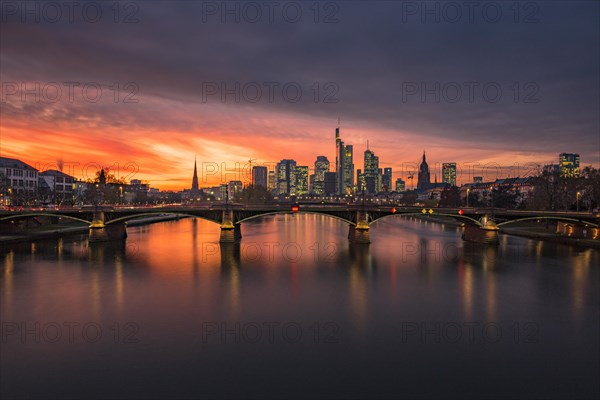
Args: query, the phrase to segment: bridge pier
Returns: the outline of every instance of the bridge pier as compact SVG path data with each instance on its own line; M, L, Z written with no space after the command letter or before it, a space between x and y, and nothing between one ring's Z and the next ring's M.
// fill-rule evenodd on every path
M487 244L499 244L499 229L494 220L487 215L485 215L481 221L482 226L468 225L463 226L462 239L466 241Z
M125 222L119 222L112 224L105 224L105 215L103 211L94 212L92 222L89 227L89 242L97 242L113 240L122 240L127 237L126 224Z
M222 215L221 229L220 238L220 243L233 243L241 239L241 230L239 224L234 225L233 216L233 210L223 210Z
M93 213L92 221L89 227L89 241L92 242L108 241L109 239L108 234L105 223L105 215L103 211L98 211Z
M90 227L89 232L89 238L88 236L90 242L101 242L117 240L123 240L127 238L126 223L115 223L113 224L106 225L103 227Z
M357 211L356 225L350 225L349 230L348 238L351 242L355 243L370 244L370 237L368 221L368 216L367 212Z

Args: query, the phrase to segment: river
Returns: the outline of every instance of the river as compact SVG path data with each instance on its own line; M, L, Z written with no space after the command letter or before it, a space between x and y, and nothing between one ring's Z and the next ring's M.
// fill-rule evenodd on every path
M241 244L219 245L219 226L208 221L189 219L128 228L128 240L116 243L89 243L84 235L2 247L0 289L2 333L0 396L4 398L449 398L594 398L599 396L599 278L600 252L504 235L498 247L463 243L457 227L415 219L386 218L371 226L371 245L349 245L347 224L321 215L274 215L243 223Z

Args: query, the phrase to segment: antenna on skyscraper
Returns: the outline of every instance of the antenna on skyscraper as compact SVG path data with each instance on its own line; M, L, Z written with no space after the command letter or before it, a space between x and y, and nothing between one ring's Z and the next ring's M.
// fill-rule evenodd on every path
M369 150L369 141L367 138L367 150Z

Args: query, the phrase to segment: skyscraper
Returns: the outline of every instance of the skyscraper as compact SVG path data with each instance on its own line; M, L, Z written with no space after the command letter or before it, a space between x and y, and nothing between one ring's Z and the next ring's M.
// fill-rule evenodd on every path
M353 145L345 145L343 150L344 154L343 173L343 185L341 194L352 194L354 186L354 175L353 152Z
M365 179L364 174L363 174L361 169L358 169L357 172L357 193L362 193L363 190L367 190L365 188Z
M399 193L405 192L406 191L405 186L405 182L400 178L399 177L396 181L395 186L395 191Z
M296 190L295 193L297 195L303 195L308 193L308 166L296 166L295 171Z
M456 163L443 163L442 166L442 182L448 184L452 186L456 186Z
M273 192L276 191L277 187L277 178L276 171L269 171L268 174L268 179L267 183L268 187L267 188L268 190Z
M377 192L377 188L379 179L379 159L372 151L367 148L364 153L364 170L363 174L364 178L364 189L367 193L374 194Z
M389 192L393 190L392 185L392 168L384 168L382 178L382 191L387 192Z
M267 167L265 166L253 166L252 169L252 184L255 186L261 186L266 189L267 187Z
M318 156L314 164L314 181L311 190L314 194L323 195L324 191L325 173L330 171L330 164L326 156Z
M287 195L292 196L296 195L296 176L295 171L296 165L296 161L289 159L283 159L277 164L276 169L276 174L277 184L276 195Z
M344 143L340 137L340 128L339 125L336 129L335 140L336 138L336 178L337 186L336 193L340 195L351 194L354 186L354 175L353 152L353 145L344 145Z
M418 178L417 190L423 191L429 189L431 185L430 178L430 174L428 165L426 161L425 150L422 157L422 162L419 167Z
M564 177L578 177L580 174L580 155L571 153L559 153L559 159L560 175Z
M336 192L338 192L341 185L342 180L341 178L341 174L343 159L341 156L343 146L343 142L341 140L340 135L339 118L338 121L338 126L335 131L336 153L335 165L336 183Z
M324 186L324 195L329 196L334 195L336 192L336 173L334 172L327 172L325 173Z

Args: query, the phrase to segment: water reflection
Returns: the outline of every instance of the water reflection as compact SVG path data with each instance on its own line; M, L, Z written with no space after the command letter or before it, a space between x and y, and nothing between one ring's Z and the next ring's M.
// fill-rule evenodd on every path
M206 397L216 397L227 385L223 380L235 364L253 379L235 382L243 391L266 375L285 381L283 374L319 379L334 374L334 380L355 384L372 369L383 375L376 388L363 386L364 393L379 390L400 375L409 383L431 378L427 360L434 359L456 381L476 375L483 364L488 369L490 357L506 367L498 379L487 376L499 388L508 380L531 378L531 371L542 371L558 357L574 367L560 374L571 374L574 381L598 371L590 360L580 358L594 355L588 344L598 336L597 298L600 257L597 250L583 250L502 235L498 247L463 242L455 226L389 218L371 227L371 245L348 244L346 224L320 215L270 216L244 225L242 242L218 244L219 225L193 219L129 228L127 241L89 244L84 235L1 248L0 307L3 320L52 321L134 321L143 331L141 347L64 347L60 358L45 357L46 347L35 353L13 345L9 368L2 368L4 381L21 382L29 369L46 363L55 368L65 356L75 365L86 365L91 356L111 373L97 368L95 380L71 370L50 379L41 378L35 389L13 383L23 397L44 397L34 390L54 390L75 375L89 391L102 390L104 381L116 375L126 376L134 361L157 369L156 375L143 370L138 377L152 387L168 376L169 388L176 386L194 393L200 375ZM507 330L513 322L533 322L544 328L544 344L536 346L508 343L482 350L473 345L463 352L460 344L437 343L424 352L423 346L407 344L385 334L406 320L433 326L437 322L496 322ZM294 322L305 328L305 338L314 338L309 328L316 322L333 321L341 330L340 342L334 345L249 343L215 347L201 342L199 328L206 321L227 321L229 328L237 323ZM140 397L152 397L153 393L140 391ZM339 395L351 398L350 388ZM18 359L27 360L28 367L18 363ZM249 364L259 356L262 362Z
M351 314L359 335L364 336L368 321L368 283L373 277L375 268L370 251L370 245L362 244L350 244L349 249L350 267L349 276L349 289Z
M13 295L14 261L15 255L15 251L9 251L4 254L3 266L2 283L2 302L4 310L3 316L6 320L10 320L14 317L12 313L13 307L12 301Z
M221 273L223 285L222 286L226 292L228 292L227 296L229 307L228 306L229 311L228 316L230 320L235 320L239 318L240 312L240 275L241 253L241 247L240 243L220 243Z

